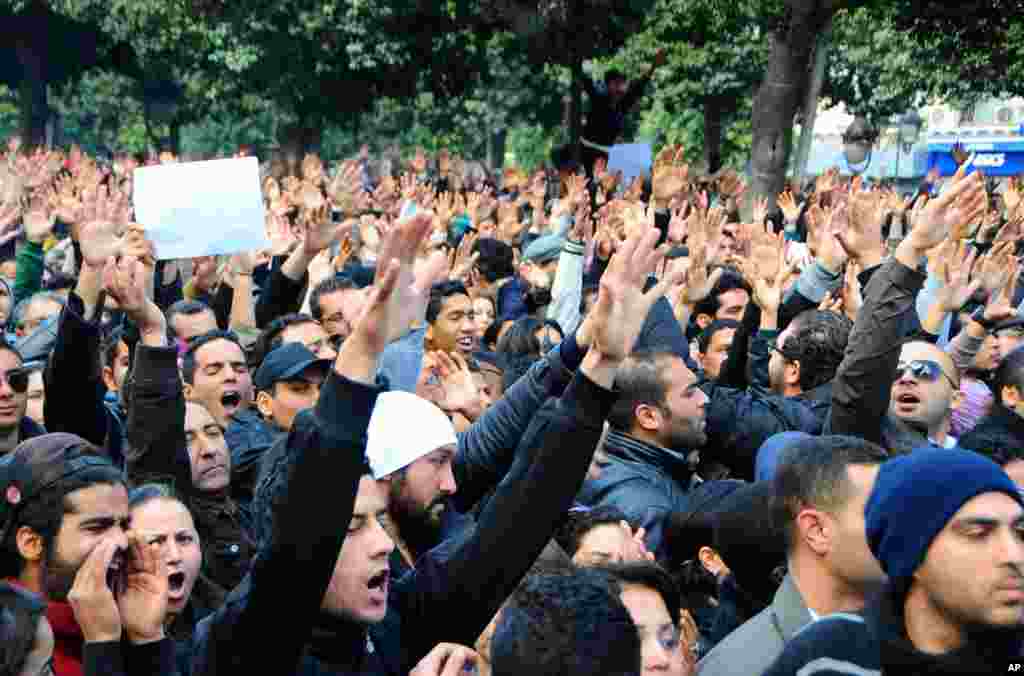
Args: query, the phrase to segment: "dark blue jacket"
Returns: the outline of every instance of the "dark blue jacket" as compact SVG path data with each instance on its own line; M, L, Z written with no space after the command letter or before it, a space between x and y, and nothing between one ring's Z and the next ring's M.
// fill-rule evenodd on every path
M608 455L608 464L604 466L598 479L587 481L579 495L579 501L588 506L612 505L620 509L633 525L645 528L648 548L661 560L665 557L663 533L668 517L673 513L686 510L693 473L690 450L677 451L648 444L616 430L610 429L604 443L603 449Z

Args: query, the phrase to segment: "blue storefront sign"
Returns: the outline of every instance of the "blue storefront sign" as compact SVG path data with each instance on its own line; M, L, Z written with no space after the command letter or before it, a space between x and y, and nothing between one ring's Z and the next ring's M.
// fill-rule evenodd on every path
M993 138L973 138L960 140L960 144L965 151L976 155L974 166L982 170L986 175L1008 177L1024 173L1024 138L991 137ZM939 141L930 141L928 145L928 169L937 168L942 176L951 176L956 172L957 166L952 154L956 141L952 139Z

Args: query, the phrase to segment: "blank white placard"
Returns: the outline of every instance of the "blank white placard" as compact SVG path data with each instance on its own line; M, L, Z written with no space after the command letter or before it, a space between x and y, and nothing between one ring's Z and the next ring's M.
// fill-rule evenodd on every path
M269 248L270 242L266 235L257 157L240 158L142 167L135 170L133 196L136 219L146 230L148 238L155 244L157 258L162 260L228 254Z

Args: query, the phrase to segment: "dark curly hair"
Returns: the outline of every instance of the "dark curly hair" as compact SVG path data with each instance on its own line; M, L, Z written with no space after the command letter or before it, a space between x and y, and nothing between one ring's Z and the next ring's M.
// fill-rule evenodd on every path
M800 387L805 392L831 381L843 359L853 324L846 316L829 311L812 310L799 316L800 326L783 344L780 351L787 360L800 362Z

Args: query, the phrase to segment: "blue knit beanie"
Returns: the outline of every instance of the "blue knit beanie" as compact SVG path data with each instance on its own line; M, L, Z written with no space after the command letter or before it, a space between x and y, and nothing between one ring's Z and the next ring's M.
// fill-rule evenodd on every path
M867 539L871 550L893 583L907 582L924 560L931 543L957 511L972 498L990 492L1002 492L1024 505L1017 487L999 465L987 458L971 451L938 449L929 447L883 462L865 509Z

